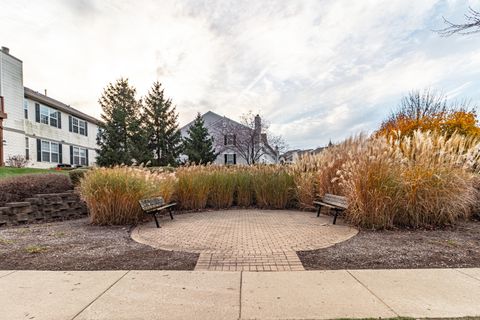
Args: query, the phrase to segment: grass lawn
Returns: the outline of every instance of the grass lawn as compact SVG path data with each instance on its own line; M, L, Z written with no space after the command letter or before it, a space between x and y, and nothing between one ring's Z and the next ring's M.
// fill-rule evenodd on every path
M47 169L27 168L22 168L4 167L0 167L0 179L1 179L17 175L33 174L40 173L58 173L67 174L67 171L59 171L51 169Z

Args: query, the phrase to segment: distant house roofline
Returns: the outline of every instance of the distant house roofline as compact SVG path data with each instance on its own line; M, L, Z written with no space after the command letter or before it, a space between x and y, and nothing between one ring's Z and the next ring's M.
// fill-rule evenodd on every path
M102 121L96 118L82 112L76 109L57 100L40 93L30 88L24 87L24 97L37 101L41 103L77 117L83 120L85 120L98 125L102 125L103 123Z

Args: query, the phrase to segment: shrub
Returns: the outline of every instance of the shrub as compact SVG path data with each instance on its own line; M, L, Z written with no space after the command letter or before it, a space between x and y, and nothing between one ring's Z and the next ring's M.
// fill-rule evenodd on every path
M21 155L12 155L14 156L9 156L7 160L6 161L6 165L11 167L18 168L24 168L28 163L28 161L25 156Z
M86 201L92 223L101 225L120 224L134 224L145 218L138 201L145 198L158 196L162 196L166 202L170 202L175 186L175 179L171 174L154 173L141 168L113 167L115 168L104 168L94 169L87 172L81 182L80 187L82 198Z
M71 170L68 171L69 176L74 186L79 186L81 181L85 175L89 170L90 169L86 169L80 168L79 169L75 169Z
M35 195L35 194L60 193L73 189L73 186L68 176L61 174L31 174L27 175L16 176L0 180L0 206L8 202L15 202L22 201Z

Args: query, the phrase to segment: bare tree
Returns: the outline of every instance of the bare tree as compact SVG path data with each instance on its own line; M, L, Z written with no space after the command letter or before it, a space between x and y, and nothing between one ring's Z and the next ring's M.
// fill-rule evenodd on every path
M468 12L464 15L466 20L464 23L458 24L452 22L443 17L444 22L447 26L446 28L439 30L435 30L442 36L450 36L454 34L460 34L465 35L480 32L480 12L475 10L470 6Z
M268 122L262 122L261 117L250 112L242 115L240 123L232 121L225 121L214 128L213 132L214 140L224 142L217 144L217 152L222 153L226 151L233 151L243 158L249 164L255 164L260 162L263 156L268 154L272 155L278 159L279 153L286 149L286 145L282 137L271 134L268 130L269 126Z

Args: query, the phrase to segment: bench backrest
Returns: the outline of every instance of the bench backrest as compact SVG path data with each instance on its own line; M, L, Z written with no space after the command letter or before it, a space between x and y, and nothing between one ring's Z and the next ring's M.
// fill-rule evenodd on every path
M343 196L341 196L330 194L325 194L322 200L323 200L324 203L330 204L346 209L348 208L348 205L347 198Z
M154 197L156 198L143 199L139 201L139 202L141 206L144 211L148 211L162 206L166 203L162 197Z

